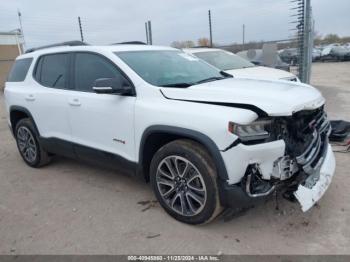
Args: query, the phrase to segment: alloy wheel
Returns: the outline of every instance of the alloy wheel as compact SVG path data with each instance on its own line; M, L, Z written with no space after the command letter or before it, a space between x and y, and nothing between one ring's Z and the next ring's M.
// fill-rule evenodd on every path
M199 214L203 209L206 203L207 195L207 190L202 175L192 162L183 157L177 156L168 156L160 162L157 168L156 181L159 193L166 204L174 211L184 216L193 216Z
M18 147L21 153L25 160L31 163L35 162L37 157L37 147L32 133L27 127L23 126L22 126L18 128L17 133L17 139Z

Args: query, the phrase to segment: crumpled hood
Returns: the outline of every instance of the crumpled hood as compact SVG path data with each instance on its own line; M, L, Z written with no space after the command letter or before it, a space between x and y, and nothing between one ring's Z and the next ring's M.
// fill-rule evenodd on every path
M323 105L325 100L319 91L311 86L300 83L283 81L254 80L248 79L237 79L231 78L222 80L205 83L184 88L161 88L161 92L166 98L170 99L201 103L216 104L223 106L231 106L251 109L246 105L253 106L251 110L257 112L254 108L258 108L271 116L288 116L301 110L315 109Z
M257 67L253 67L238 69L228 70L224 71L232 75L236 78L244 78L255 79L276 80L284 80L294 78L296 78L296 76L289 72L283 70L266 67L260 66L255 66Z

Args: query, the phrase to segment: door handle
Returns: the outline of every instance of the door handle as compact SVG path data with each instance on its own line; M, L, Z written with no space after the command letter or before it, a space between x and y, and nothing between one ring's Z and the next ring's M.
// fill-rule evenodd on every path
M75 99L71 99L69 102L70 105L73 106L80 106L81 104L78 98L73 98Z
M32 94L30 94L26 96L25 99L25 100L30 101L35 101L35 96Z

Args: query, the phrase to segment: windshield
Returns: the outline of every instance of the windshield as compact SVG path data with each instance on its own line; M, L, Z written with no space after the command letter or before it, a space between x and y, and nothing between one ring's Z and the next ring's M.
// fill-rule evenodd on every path
M191 55L189 55L177 50L158 50L156 51L136 51L116 52L115 54L120 58L133 70L142 78L149 83L156 86L164 86L187 87L201 82L223 79L224 77L220 72L220 71Z
M207 52L200 52L194 53L194 55L202 59L212 65L222 70L241 69L241 68L254 67L254 64L253 64L246 60L232 53L230 53L223 51L211 51Z

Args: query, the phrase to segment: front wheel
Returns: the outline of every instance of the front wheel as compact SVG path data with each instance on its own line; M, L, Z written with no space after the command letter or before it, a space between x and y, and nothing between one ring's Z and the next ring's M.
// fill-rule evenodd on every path
M158 200L167 213L176 219L183 222L191 224L199 224L206 223L214 219L222 209L220 203L217 182L217 175L215 166L211 157L202 145L190 140L177 140L165 145L157 151L152 160L150 170L150 178L153 189Z

